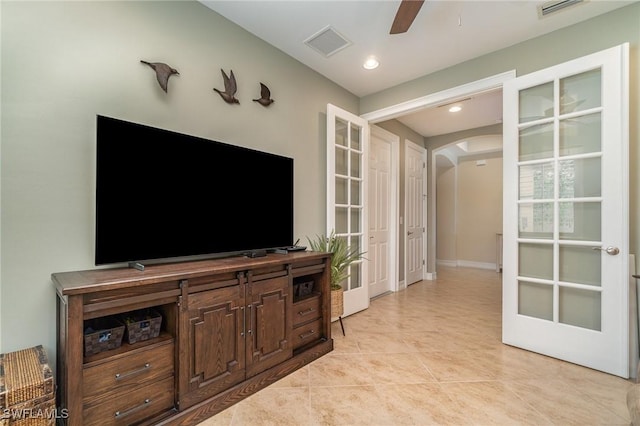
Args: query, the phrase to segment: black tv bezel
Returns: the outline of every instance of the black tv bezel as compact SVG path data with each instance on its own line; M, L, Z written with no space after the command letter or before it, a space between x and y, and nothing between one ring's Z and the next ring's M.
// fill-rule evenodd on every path
M294 162L293 158L264 151L240 146L217 140L209 139L178 132L164 128L156 127L102 115L96 115L96 168L95 191L95 229L94 262L96 266L111 265L126 263L152 264L234 256L246 254L254 256L263 252L291 245L293 240L294 212ZM100 188L104 164L101 158L101 144L105 143L104 136L101 132L101 128L105 123L116 124L126 127L134 128L140 131L148 131L150 135L160 133L181 143L190 142L209 144L233 151L240 155L256 156L267 159L275 159L286 166L276 172L280 187L284 183L287 188L288 197L282 194L282 199L287 198L288 207L283 208L288 217L287 229L281 240L273 238L273 244L255 244L250 241L244 244L211 250L201 250L181 249L170 253L164 251L160 255L138 252L134 255L126 254L120 256L114 255L113 251L105 254L103 244L102 236L106 231L101 228L101 215L106 214L100 203L105 200L100 194ZM122 191L136 191L136 187L122 188ZM285 226L281 224L281 230L284 231Z

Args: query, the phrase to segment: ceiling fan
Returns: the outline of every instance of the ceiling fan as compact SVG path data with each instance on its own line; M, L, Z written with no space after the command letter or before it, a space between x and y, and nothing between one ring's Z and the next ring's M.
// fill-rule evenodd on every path
M412 24L424 2L424 0L402 0L398 9L389 34L398 34L407 32L409 28Z

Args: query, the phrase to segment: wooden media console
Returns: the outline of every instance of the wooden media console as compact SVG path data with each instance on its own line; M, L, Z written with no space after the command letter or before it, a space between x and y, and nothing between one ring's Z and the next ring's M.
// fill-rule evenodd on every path
M57 291L58 323L57 365L58 407L68 410L67 425L194 425L232 405L327 353L332 350L329 277L330 271L330 253L297 252L250 259L238 257L147 266L143 271L128 268L87 270L51 274ZM124 338L119 346L98 352L85 350L85 333L98 333L97 344L107 343L117 335L109 330L94 330L105 319L126 321L129 314L149 308L162 317L161 328L157 336L130 344Z

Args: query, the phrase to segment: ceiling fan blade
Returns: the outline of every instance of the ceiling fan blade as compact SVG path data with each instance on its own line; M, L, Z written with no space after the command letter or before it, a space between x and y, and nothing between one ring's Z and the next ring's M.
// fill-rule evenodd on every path
M406 32L413 22L424 2L424 0L402 0L398 9L389 34L397 34Z

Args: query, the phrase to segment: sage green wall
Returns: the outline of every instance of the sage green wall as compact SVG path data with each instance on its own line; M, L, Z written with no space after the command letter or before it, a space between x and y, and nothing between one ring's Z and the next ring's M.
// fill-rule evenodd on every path
M419 78L360 99L360 114L366 113L455 87L514 69L519 76L627 42L630 43L630 237L630 252L639 254L640 244L640 177L637 166L640 162L639 136L640 132L640 87L639 83L640 71L640 2L630 5L572 26L512 46ZM432 272L435 265L434 258L430 255L427 269ZM434 246L430 245L429 252L433 253ZM427 147L431 149L431 142L427 140ZM640 271L640 263L636 268ZM640 255L636 261L640 262Z
M436 249L435 257L437 262L444 262L449 265L457 265L458 257L456 247L456 198L457 194L456 189L456 179L457 165L448 165L441 167L436 167L436 188L435 192L437 201L436 206L436 212L437 218L435 227L436 231L435 245Z
M59 2L22 2L2 1L1 26L2 103L1 132L1 236L2 256L0 265L2 352L43 344L55 366L55 292L49 276L53 272L92 268L94 251L94 214L95 116L101 114L293 157L295 161L295 238L325 231L325 114L327 102L358 113L358 98L195 1ZM238 81L240 105L226 105L211 88L223 86L220 69L233 70ZM140 63L140 59L166 62L177 68L181 75L170 78L168 95L160 90L152 70ZM276 101L267 109L250 100L259 94L259 81L268 84Z
M474 159L461 159L456 167L456 254L458 262L464 262L468 265L476 265L482 268L496 263L496 233L502 232L502 198L503 194L502 165L502 158L501 154L484 160L485 165L479 167Z

